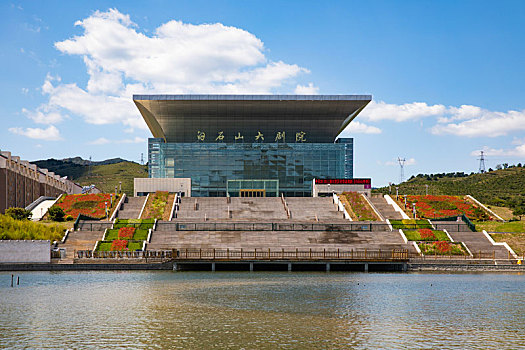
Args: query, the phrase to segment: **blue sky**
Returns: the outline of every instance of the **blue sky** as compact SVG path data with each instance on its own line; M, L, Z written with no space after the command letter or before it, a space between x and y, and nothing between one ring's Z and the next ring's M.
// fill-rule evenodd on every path
M132 93L275 93L372 94L374 100L343 134L355 138L355 177L372 177L374 186L400 180L396 157L407 158L406 174L464 171L477 171L479 150L485 150L487 168L502 163L525 163L525 1L329 1L168 1L8 2L0 4L0 64L2 68L0 117L3 125L0 148L28 160L79 156L99 160L116 157L139 161L141 153L147 154L146 139L151 136L131 100Z

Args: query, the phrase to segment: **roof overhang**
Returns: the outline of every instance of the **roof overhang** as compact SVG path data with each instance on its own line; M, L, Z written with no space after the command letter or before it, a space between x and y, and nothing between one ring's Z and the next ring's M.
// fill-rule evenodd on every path
M133 99L154 137L163 139L168 142L197 142L197 132L204 132L206 136L203 142L214 142L219 133L225 136L223 142L234 142L234 137L238 135L244 136L244 141L254 140L259 133L265 136L265 142L271 142L277 132L285 132L287 139L295 141L296 133L304 133L307 142L334 142L336 138L344 129L363 109L372 99L372 95L134 95Z

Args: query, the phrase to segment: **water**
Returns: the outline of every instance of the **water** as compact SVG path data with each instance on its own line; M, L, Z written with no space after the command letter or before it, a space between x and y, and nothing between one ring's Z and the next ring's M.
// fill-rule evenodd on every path
M10 288L11 273L0 273L0 348L179 348L183 349L298 348L304 349L343 348L369 349L374 348L424 348L517 349L525 345L525 276L517 274L422 274L300 273L114 272L19 272L21 286Z

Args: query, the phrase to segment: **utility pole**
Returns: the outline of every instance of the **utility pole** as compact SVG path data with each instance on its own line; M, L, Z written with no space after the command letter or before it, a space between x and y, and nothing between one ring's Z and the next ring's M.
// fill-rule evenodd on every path
M401 184L404 180L404 167L406 159L398 157L398 162L400 166L400 182Z
M484 173L486 171L485 168L485 162L484 151L480 151L480 155L479 162L480 160L479 167L479 173Z

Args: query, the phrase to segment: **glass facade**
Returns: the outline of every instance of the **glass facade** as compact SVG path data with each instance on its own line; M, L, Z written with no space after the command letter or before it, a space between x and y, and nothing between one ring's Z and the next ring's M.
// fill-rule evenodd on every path
M277 180L278 191L286 196L311 196L313 178L353 178L353 138L342 138L333 143L264 143L188 142L184 143L166 142L161 138L150 138L148 142L148 154L149 176L155 178L175 177L180 178L192 178L192 196L226 196L228 180ZM273 195L273 191L267 191L268 196Z

